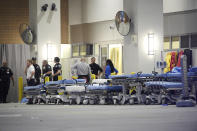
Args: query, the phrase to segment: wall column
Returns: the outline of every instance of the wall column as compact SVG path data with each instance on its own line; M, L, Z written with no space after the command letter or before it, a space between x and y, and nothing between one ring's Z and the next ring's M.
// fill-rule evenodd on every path
M54 57L59 56L60 58L60 54L61 34L61 22L60 11L61 13L60 4L60 0L29 0L30 5L30 25L33 29L35 31L36 37L35 46L32 46L31 51L31 56L36 56L38 60L38 64L41 65L42 61L43 60L48 58L52 56ZM41 11L41 8L44 4L48 4L47 12ZM56 10L54 11L51 10L52 3L55 3L56 7ZM48 49L48 45L51 45L50 49L49 47ZM53 60L51 60L51 63L53 63Z
M163 1L161 0L124 0L123 7L126 12L128 13L128 15L133 23L132 27L131 32L128 36L124 37L123 59L124 61L124 71L125 73L129 73L133 71L137 72L138 71L142 71L145 73L151 73L154 69L154 65L156 65L156 61L161 59L161 52L163 40ZM154 33L154 48L155 52L154 55L148 55L148 34L150 33ZM134 33L137 37L137 43L134 43L131 38L131 37Z

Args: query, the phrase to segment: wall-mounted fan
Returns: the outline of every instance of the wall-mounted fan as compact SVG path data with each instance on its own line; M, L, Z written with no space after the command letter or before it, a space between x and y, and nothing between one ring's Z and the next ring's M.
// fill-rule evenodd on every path
M22 23L24 24L20 24L19 29L19 33L21 37L21 38L24 42L24 43L29 45L33 44L35 38L33 30L32 30L28 24Z
M115 21L116 27L119 33L124 36L128 35L130 31L131 21L127 14L125 13L127 12L122 11L118 11L115 17Z

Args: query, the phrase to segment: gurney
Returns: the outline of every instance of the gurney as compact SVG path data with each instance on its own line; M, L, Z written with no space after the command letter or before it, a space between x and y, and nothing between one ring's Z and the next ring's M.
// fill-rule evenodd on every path
M170 90L173 89L182 89L183 88L183 84L180 82L173 82L159 81L148 81L150 82L146 82L144 83L146 87L151 87L149 86L158 87L162 87Z
M175 82L159 81L149 81L151 82L146 82L144 83L146 87L147 90L147 94L145 104L157 103L158 104L175 104L176 102L181 96L184 84L180 82Z
M44 85L39 85L35 86L30 86L24 87L24 93L28 101L27 103L30 104L36 104L36 103L40 104L40 103L45 101L46 93L46 89L45 91Z
M82 79L74 79L70 80L63 80L63 83L62 84L70 85L79 84L85 84L86 82L86 80Z
M120 79L133 78L147 78L154 77L154 74L149 74L137 73L137 74L123 75L113 75L109 76L109 79Z
M164 74L159 74L155 77L159 79L157 80L163 80L173 82L181 82L182 80L182 74L180 73L168 73ZM195 72L189 72L187 73L188 79L189 82L193 82L197 81L197 73Z
M92 84L102 84L109 85L109 84L111 80L109 79L94 79L92 82Z
M57 85L64 84L64 80L61 80L57 81L50 81L45 83L45 86L53 85Z
M79 92L77 93L85 92L85 86L75 85L71 86L66 86L66 90L64 90L68 93L74 93Z
M28 86L24 87L24 92L30 90L39 90L43 88L43 85L39 85L35 86Z
M122 86L116 85L111 85L113 86L107 85L94 84L92 85L88 85L86 88L86 92L85 96L83 100L83 104L112 104L113 102L113 96L117 96L118 94L122 92Z
M116 85L108 86L110 85L92 85L85 87L88 89L86 90L92 91L96 90L100 90L113 91L122 91L122 86Z

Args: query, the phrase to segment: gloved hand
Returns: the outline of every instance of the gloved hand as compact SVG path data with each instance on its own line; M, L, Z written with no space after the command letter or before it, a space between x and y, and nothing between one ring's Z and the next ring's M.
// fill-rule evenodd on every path
M45 78L46 74L43 74L43 78Z

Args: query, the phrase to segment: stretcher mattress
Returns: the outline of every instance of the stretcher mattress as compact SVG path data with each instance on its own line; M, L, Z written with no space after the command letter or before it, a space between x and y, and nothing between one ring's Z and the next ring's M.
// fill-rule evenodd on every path
M87 86L87 90L102 90L115 91L121 91L122 90L122 86L118 86L116 85L112 86L104 85L95 85L97 86L94 85L92 86Z
M72 92L85 92L85 86L80 86L76 85L74 86L66 86L66 92L69 92L67 93Z
M173 82L159 81L152 81L148 82L145 82L146 87L155 86L160 86L168 89L171 88L183 88L183 84L179 82Z
M150 77L154 77L154 74L133 74L129 75L115 75L109 76L109 79L113 79L122 78L137 78Z
M76 84L76 81L74 80L63 80L63 84Z
M39 85L35 86L28 86L24 87L24 91L31 90L35 90L43 88L43 85Z
M61 80L57 81L50 81L45 83L45 86L52 85L59 85L64 83L64 80Z
M86 80L84 79L76 79L76 83L79 84L85 84L86 82Z
M167 73L165 74L160 74L156 75L159 77L170 78L181 78L182 76L182 74L180 73ZM197 77L197 73L193 72L188 72L188 77Z
M109 81L109 79L95 79L91 82L94 84L107 84Z

